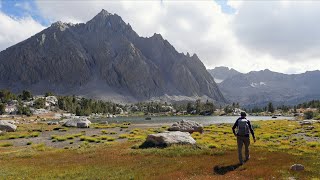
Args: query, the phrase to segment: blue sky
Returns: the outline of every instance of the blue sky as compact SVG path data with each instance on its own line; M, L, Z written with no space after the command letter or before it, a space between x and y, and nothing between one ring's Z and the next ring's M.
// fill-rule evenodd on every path
M1 4L1 11L7 15L8 15L15 18L22 18L30 16L35 20L45 26L47 26L49 25L49 21L42 17L42 16L34 0L0 0Z
M50 25L50 24L49 20L43 17L35 1L33 0L0 0L0 10L4 13L12 17L17 18L21 18L30 16L35 20L40 23L44 26L46 26ZM236 10L227 4L228 0L213 0L219 5L220 5L222 12L226 13L227 14L233 14Z
M50 24L49 20L43 17L35 1L36 0L0 0L0 10L7 15L8 15L15 18L22 18L30 16L35 20L40 23L44 26L49 26ZM220 5L222 12L229 14L235 13L235 9L230 6L227 4L227 0L212 0L214 1L219 5Z
M215 0L215 2L217 2L220 6L222 10L222 12L229 14L231 14L235 13L236 10L232 7L227 4L228 1L226 0Z

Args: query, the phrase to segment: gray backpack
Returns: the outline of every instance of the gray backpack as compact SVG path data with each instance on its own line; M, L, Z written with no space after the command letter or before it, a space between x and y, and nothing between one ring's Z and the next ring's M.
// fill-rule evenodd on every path
M236 133L240 136L244 136L249 134L249 129L248 120L246 119L238 119L238 133Z

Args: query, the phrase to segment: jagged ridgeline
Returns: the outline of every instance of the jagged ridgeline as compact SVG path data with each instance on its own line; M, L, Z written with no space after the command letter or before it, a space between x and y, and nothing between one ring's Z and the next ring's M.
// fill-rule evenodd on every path
M16 92L27 89L37 94L41 94L50 91L60 94L74 94L94 98L113 100L125 102L147 100L164 100L168 101L193 100L200 97L218 102L225 102L224 98L213 79L207 71L203 64L195 54L192 56L177 52L173 46L158 33L148 38L141 37L132 29L130 25L125 23L120 16L103 10L87 23L74 24L58 22L28 39L8 48L0 53L0 88L10 89Z

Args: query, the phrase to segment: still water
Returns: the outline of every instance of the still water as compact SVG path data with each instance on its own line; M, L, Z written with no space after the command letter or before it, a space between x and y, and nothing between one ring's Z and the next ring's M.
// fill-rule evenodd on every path
M234 123L238 117L236 116L183 116L185 117L179 116L162 116L160 117L151 117L151 120L145 120L145 117L120 117L95 120L94 121L94 122L98 122L107 121L110 123L114 123L115 122L119 123L124 122L130 122L136 124L169 124L182 120L182 119L195 121L205 125L211 124L228 123ZM294 118L292 117L283 117L273 118L270 116L250 116L246 117L251 121L266 120L284 120L284 119L288 120L292 120Z

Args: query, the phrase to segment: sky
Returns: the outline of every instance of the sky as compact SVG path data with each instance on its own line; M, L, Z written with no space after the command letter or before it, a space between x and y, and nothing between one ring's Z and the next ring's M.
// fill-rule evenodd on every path
M273 71L291 74L302 73L306 71L320 70L320 24L316 22L320 17L320 1L288 1L250 0L243 1L237 0L190 0L186 1L160 0L136 1L131 0L123 1L110 0L106 1L96 1L72 0L68 1L58 0L0 0L0 51L28 38L46 28L52 23L58 21L77 23L87 22L103 9L121 16L126 23L130 23L132 27L140 36L149 37L158 32L166 39L180 52L193 54L195 52L208 69L218 66L226 66L244 73L254 71L269 69Z

